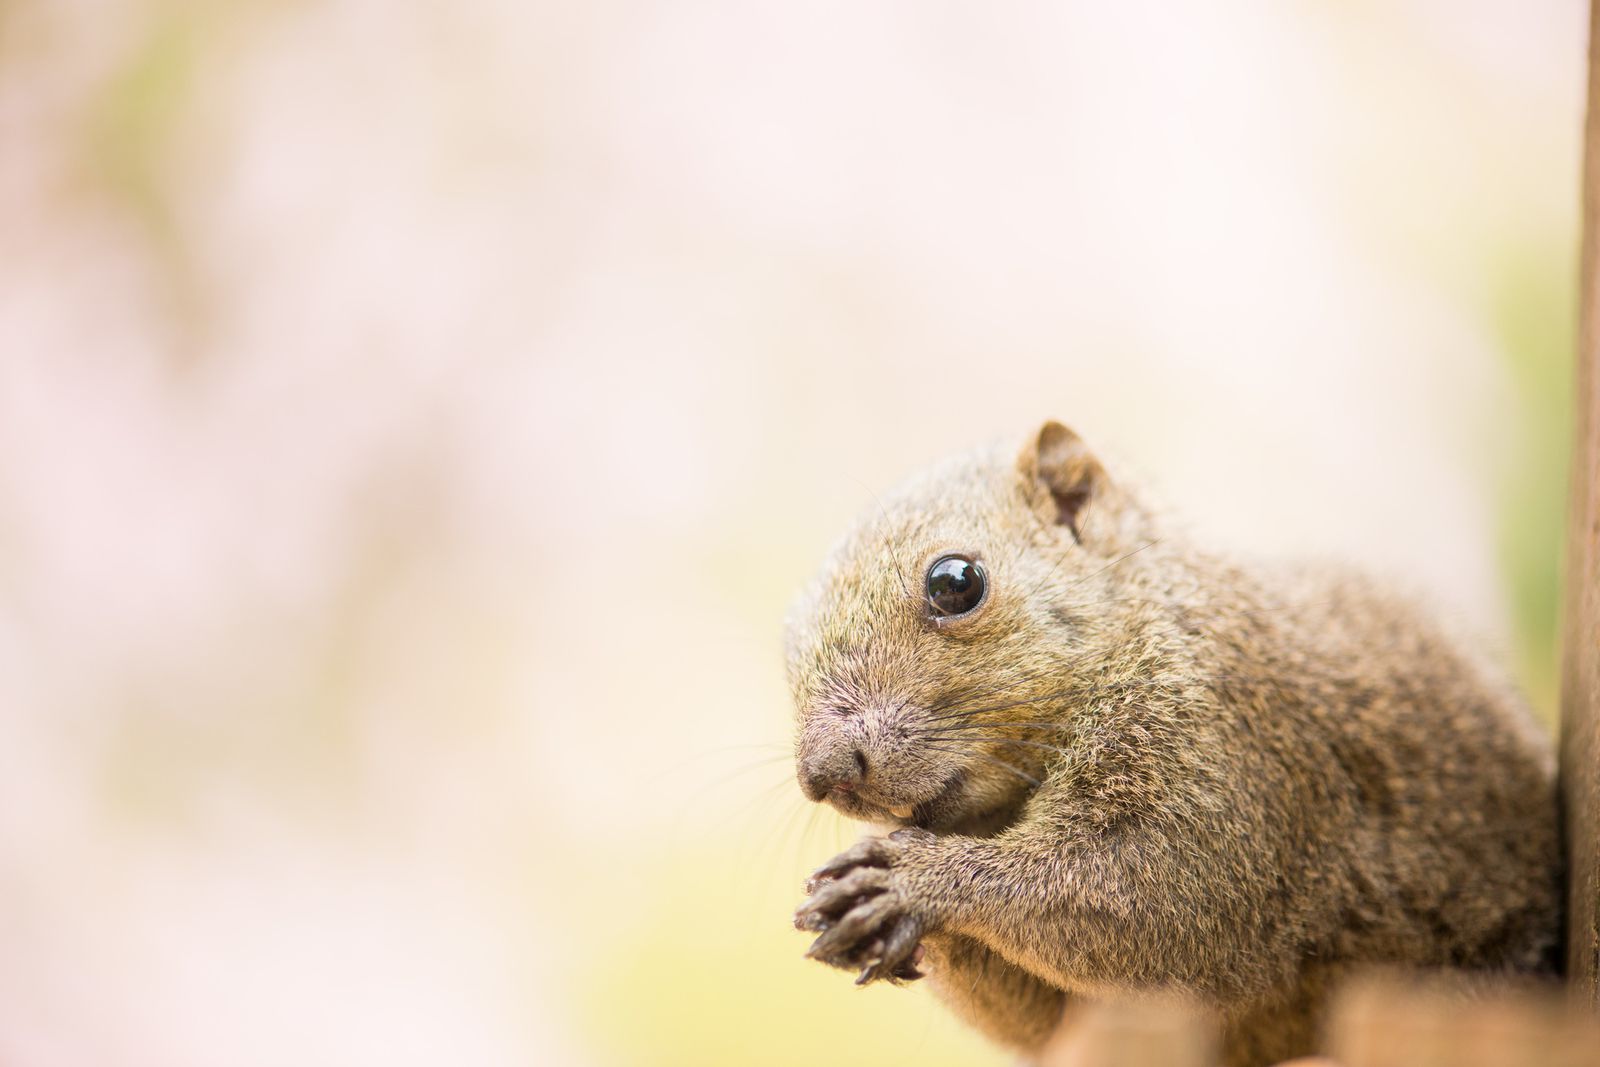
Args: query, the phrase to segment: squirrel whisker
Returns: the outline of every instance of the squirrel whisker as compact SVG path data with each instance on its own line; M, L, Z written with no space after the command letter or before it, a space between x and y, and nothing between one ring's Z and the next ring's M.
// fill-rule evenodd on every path
M929 713L936 713L946 710L963 701L979 697L1016 692L1024 686L1036 680L1036 675L1029 673L1018 680L985 687L962 687L924 709Z
M926 739L962 742L987 742L1018 746L1025 746L1049 751L1064 755L1070 755L1069 750L1058 746L1026 740L986 736L950 737L946 735L923 735Z
M977 729L1033 728L1065 729L1066 724L1062 722L1019 722L997 721L980 721L982 722L954 723L933 727L937 731L965 731ZM930 733L922 736L932 736Z
M1171 685L1176 687L1186 683L1178 680L1162 679L1131 679L1122 681L1070 687L1011 702L969 709L929 718L928 722L938 722L950 719L965 718L984 713L1003 710L1084 693L1090 693L1123 688L1157 685Z
M959 749L942 749L946 751L959 751L972 758L978 759L1011 772L1035 787L1042 785L1040 780L1030 775L1013 765L978 752ZM940 748L938 744L930 744L930 747Z

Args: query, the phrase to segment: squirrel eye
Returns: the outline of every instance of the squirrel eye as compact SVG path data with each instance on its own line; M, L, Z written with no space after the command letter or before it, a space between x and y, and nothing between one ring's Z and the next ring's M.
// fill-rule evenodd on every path
M926 596L935 616L947 617L963 615L975 609L985 598L987 587L985 572L977 562L959 554L940 557L929 569L926 579Z

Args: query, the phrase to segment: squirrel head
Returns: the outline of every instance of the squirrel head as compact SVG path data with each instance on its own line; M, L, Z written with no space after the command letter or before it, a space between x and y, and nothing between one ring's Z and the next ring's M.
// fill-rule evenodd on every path
M1060 736L1019 724L1062 720L1076 690L1102 674L1108 658L1125 649L1129 621L1119 609L1119 593L1139 581L1138 569L1112 565L1152 545L1149 514L1107 472L1074 432L1052 420L1030 435L1021 448L984 448L916 476L878 504L840 542L788 616L786 669L798 712L797 776L805 794L857 819L947 831L991 825L1019 807L1058 758Z

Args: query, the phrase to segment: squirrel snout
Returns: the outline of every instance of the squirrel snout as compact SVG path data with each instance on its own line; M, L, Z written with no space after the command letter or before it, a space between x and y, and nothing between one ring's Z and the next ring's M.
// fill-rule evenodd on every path
M869 768L865 754L857 747L846 745L824 752L810 753L799 760L798 776L803 792L812 801L821 801L831 792L850 792L865 781Z

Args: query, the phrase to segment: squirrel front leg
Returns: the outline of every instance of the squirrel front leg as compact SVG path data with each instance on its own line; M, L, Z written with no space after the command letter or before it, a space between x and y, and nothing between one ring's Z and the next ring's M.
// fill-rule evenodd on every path
M906 831L862 841L819 870L811 897L797 913L797 926L821 932L808 954L832 965L862 970L861 982L893 977L924 937L959 935L976 941L1050 987L1064 991L1165 988L1193 993L1226 1012L1240 1006L1270 983L1275 935L1251 904L1246 875L1224 889L1196 868L1196 848L1154 830L1084 841L1021 827L995 838L979 839Z

